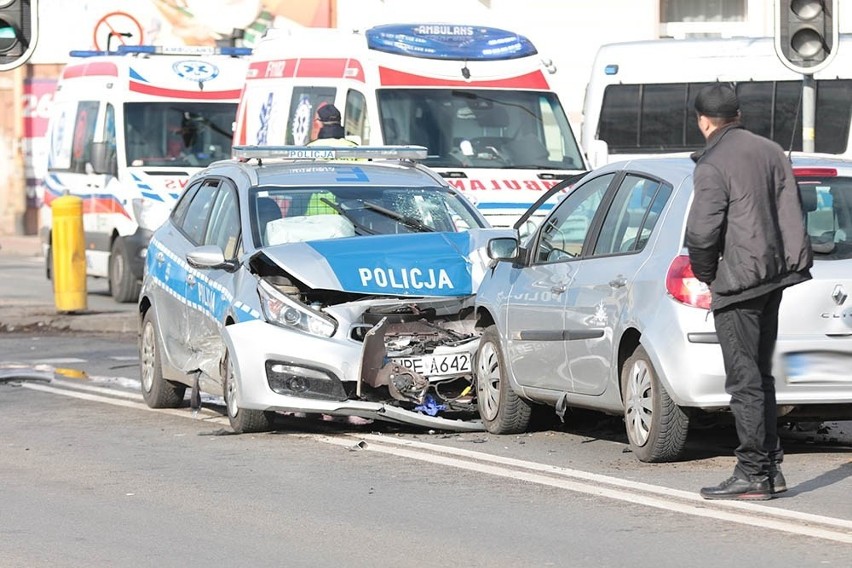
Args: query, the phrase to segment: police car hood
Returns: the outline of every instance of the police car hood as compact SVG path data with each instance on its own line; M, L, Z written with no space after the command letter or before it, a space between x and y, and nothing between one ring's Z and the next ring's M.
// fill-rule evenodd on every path
M415 296L462 296L474 294L481 281L488 262L486 247L488 240L495 237L516 235L512 229L474 229L457 233L429 232L395 235L372 235L281 244L264 248L262 252L292 277L310 288L376 295Z

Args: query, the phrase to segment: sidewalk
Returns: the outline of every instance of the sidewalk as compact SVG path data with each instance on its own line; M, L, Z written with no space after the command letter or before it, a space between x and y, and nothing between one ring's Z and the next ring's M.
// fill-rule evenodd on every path
M9 235L5 236L0 236L0 256L43 256L41 244L37 235L26 236L24 235Z
M69 313L57 311L51 282L44 277L44 260L38 236L0 236L0 333L15 332L45 333L50 332L70 332L113 335L125 338L135 337L137 331L136 304L117 304L109 294L106 279L87 278L87 309L79 312Z

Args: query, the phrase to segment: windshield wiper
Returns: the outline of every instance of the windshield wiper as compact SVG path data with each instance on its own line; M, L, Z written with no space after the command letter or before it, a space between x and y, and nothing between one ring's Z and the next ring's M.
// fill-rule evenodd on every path
M372 202L362 201L363 205L367 208L397 221L408 227L416 229L422 232L434 232L434 229L424 224L416 219L385 208Z
M352 223L355 228L367 234L374 235L379 233L367 227L360 223L344 209L334 202L324 197L320 197L320 201L327 205L336 212L344 217Z

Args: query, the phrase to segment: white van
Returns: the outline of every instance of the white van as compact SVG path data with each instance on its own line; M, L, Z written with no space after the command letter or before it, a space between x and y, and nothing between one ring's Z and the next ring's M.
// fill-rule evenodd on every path
M696 93L707 84L719 81L733 83L740 100L744 126L754 132L775 140L786 150L802 150L801 98L803 77L784 66L776 54L772 37L762 38L655 40L604 45L598 51L586 91L581 139L583 147L594 166L631 157L694 151L704 146L704 140L697 127L693 104ZM816 87L815 152L852 157L852 128L852 35L842 36L836 58L824 69L815 73Z
M355 32L335 29L271 30L255 47L237 117L235 145L299 145L309 143L317 132L312 120L318 107L332 102L342 113L346 137L361 144L421 145L428 148L429 157L423 163L441 173L449 184L462 191L495 226L510 226L544 191L570 175L588 169L558 97L550 85L550 76L557 71L550 61L542 60L530 40L512 32L489 27L435 24L393 24Z
M152 231L162 224L191 175L215 160L230 158L236 108L244 82L250 48L167 48L151 46L122 46L116 52L71 52L73 59L62 72L51 109L48 132L49 144L47 174L42 184L41 236L50 277L51 201L67 192L83 198L87 275L108 278L112 297L120 303L137 300L144 268L144 256Z

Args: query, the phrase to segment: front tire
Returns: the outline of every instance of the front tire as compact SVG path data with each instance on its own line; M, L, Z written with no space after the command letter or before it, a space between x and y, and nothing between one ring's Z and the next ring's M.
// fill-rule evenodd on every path
M130 268L130 260L122 237L117 237L112 244L108 270L109 286L111 294L115 301L121 303L137 302L141 288L141 283L133 274Z
M140 341L140 368L142 391L143 398L150 408L176 408L182 405L186 388L183 384L165 380L162 373L161 351L158 331L153 316L153 309L149 309L143 319Z
M230 424L235 433L250 433L265 432L272 429L273 413L259 410L240 408L239 391L231 358L226 354L222 367L224 371L223 390L225 403Z
M530 403L518 396L512 389L508 381L505 359L496 326L492 325L485 329L477 351L475 365L477 398L479 414L488 432L495 434L515 434L524 432L528 429L532 410Z
M649 463L673 461L680 458L685 447L689 423L689 419L682 409L675 404L666 391L659 379L648 354L642 346L638 346L622 367L621 376L625 425L631 451L635 454L640 461Z

